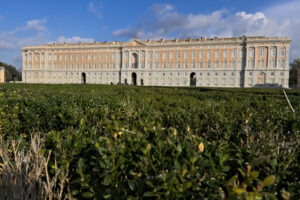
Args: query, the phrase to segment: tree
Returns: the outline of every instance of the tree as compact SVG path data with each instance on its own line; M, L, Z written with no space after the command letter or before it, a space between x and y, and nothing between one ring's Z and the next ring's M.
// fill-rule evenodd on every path
M300 59L298 58L296 59L290 64L291 68L289 74L289 86L292 87L296 87L297 83L297 74L299 69L300 71Z
M6 64L7 63L0 62L0 67L4 67L5 69L5 80L6 82L15 81L20 81L21 79L21 75L16 69L14 66Z

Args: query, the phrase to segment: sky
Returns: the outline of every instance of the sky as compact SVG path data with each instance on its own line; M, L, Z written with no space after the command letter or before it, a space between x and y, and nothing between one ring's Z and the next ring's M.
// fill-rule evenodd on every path
M21 49L25 46L57 42L58 43L69 42L69 43L102 41L127 41L133 38L147 39L174 38L222 37L243 36L287 36L292 39L290 55L290 61L296 58L300 58L300 0L180 0L96 0L0 0L0 61L15 65L18 69L22 67L22 58Z

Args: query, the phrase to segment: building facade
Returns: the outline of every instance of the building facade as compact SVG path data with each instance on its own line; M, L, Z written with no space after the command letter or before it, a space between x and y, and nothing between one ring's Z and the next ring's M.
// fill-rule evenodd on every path
M252 87L273 86L288 87L289 71L289 49L291 40L286 37L249 37L243 36L232 38L199 38L195 39L153 40L142 41L138 39L133 39L127 42L104 42L68 44L47 44L43 46L31 46L22 48L23 57L22 80L26 83L48 83L52 84L75 83L106 84L122 84L168 86L194 86L217 87Z
M4 67L0 67L0 83L4 83L5 81L5 68Z

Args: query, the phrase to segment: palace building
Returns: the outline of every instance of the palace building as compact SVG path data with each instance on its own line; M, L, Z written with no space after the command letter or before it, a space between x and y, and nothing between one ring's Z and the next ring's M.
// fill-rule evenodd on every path
M288 87L289 71L289 49L291 40L286 37L249 37L244 36L231 38L196 38L165 40L167 39L142 41L138 39L133 39L127 42L118 42L120 41L68 44L46 44L42 46L30 46L22 48L23 58L22 81L26 83L38 83L61 84L70 83L107 84L122 84L168 86L193 86L216 87Z

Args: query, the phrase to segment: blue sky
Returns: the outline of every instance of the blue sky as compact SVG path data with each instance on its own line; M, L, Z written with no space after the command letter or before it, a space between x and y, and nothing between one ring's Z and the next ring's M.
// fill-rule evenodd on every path
M143 39L151 38L156 39L160 38L209 37L213 36L224 37L247 35L288 36L293 40L291 48L291 60L300 56L300 0L212 0L208 1L194 0L172 0L166 1L160 0L154 1L146 0L34 0L1 0L0 7L0 60L21 68L21 47L29 45L39 45L52 42L77 42L108 41L117 40L126 41L136 37Z

